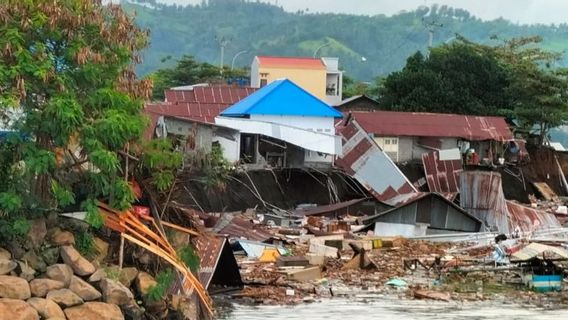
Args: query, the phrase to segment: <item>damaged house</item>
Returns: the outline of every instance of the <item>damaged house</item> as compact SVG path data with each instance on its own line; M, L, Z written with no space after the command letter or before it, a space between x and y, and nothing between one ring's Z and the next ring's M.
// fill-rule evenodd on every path
M447 114L423 113L383 111L366 112L362 111L354 111L349 113L345 120L346 124L354 118L361 126L389 156L393 161L400 163L415 160L421 160L423 154L433 151L448 150L455 150L447 157L460 159L467 151L473 149L478 156L480 162L492 163L503 155L507 147L507 143L514 138L504 118L500 117L478 116Z
M271 167L305 167L328 168L332 166L335 156L341 153L341 138L335 135L335 119L341 118L342 114L288 79L281 79L271 83L225 110L215 120L216 125L234 129L240 131L240 162L245 164L250 168L270 166Z

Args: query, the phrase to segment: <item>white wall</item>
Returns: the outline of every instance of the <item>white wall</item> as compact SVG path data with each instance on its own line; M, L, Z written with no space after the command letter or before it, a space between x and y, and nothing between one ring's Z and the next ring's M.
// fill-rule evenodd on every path
M226 160L232 163L239 161L240 153L240 133L235 133L235 139L231 140L221 136L213 136L213 142L218 142L222 148L223 156Z
M251 87L255 88L259 88L260 86L260 81L259 66L259 62L257 57L255 57L252 62L250 71L251 73L250 83Z
M334 157L330 155L327 155L322 153L314 152L316 151L305 150L305 156L304 160L305 162L309 162L332 163Z
M251 115L250 118L252 120L270 122L317 132L317 133L321 133L334 135L335 133L334 118L330 117L314 117L292 116L268 115Z

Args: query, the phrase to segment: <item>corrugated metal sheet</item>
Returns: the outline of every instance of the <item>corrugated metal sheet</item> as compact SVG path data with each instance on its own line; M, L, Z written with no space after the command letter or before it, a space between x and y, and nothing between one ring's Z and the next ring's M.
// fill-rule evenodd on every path
M402 112L382 111L365 112L355 111L350 114L367 132L380 136L403 136L426 137L452 137L465 139L471 141L493 140L500 141L505 141L513 138L512 134L504 118L500 117L490 117L447 114Z
M401 194L416 193L417 191L413 185L394 163L378 146L375 142L356 121L350 121L348 125L340 129L340 133L343 141L343 152L342 156L337 158L335 164L358 181L378 199L383 202Z
M265 248L276 248L282 256L288 253L288 252L284 247L275 245L258 242L245 240L239 240L238 243L243 249L246 253L249 258L257 258L261 256Z
M460 203L463 208L484 222L485 225L491 229L499 232L509 234L518 226L524 232L532 232L537 230L561 227L560 224L554 215L510 201L506 200L503 193L501 175L497 172L463 171L460 176L460 183L461 187L460 198Z
M430 191L433 192L443 193L448 192L459 192L459 176L463 169L461 160L448 160L444 161L440 160L438 151L427 153L422 155L422 159L424 167L426 180Z
M229 214L223 215L223 213L214 230L217 234L237 238L263 242L269 240L272 236L272 234L260 226L255 224L247 219L237 216L233 216Z
M349 207L360 203L368 199L366 198L359 199L355 199L347 201L334 204L318 206L313 208L299 209L295 210L295 214L302 216L323 216L331 214L335 214L335 212L344 209L349 208ZM356 213L355 211L350 213Z
M531 243L519 251L512 254L512 258L516 260L526 261L536 257L541 258L547 253L547 255L550 259L550 255L553 254L565 259L568 259L568 251L562 248L550 246L538 243Z
M208 236L200 236L195 241L195 246L200 259L200 265L198 273L198 278L205 288L208 288L218 263L223 247L227 240L223 238Z
M447 230L465 232L476 232L481 230L482 222L452 202L442 195L434 193L424 193L419 197L415 197L404 204L398 207L368 218L362 220L363 224L378 222L410 224L427 224L430 228L440 230Z
M145 105L144 111L150 118L150 125L143 136L147 139L151 139L159 116L167 116L180 117L206 123L215 123L215 119L221 112L254 92L257 89L245 87L217 86L206 86L204 87L195 87L191 90L165 90L166 102L158 103L149 103Z

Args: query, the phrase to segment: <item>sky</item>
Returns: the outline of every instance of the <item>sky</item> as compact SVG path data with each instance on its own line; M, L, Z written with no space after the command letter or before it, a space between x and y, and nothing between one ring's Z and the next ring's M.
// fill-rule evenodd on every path
M404 10L413 10L419 6L436 4L465 9L481 19L490 20L502 17L515 23L528 24L540 23L547 24L568 22L568 0L562 0L260 0L283 6L285 10L294 11L308 9L312 12L326 12L347 13L369 15L381 14L392 15ZM157 0L164 3L175 3L183 5L201 3L203 0Z

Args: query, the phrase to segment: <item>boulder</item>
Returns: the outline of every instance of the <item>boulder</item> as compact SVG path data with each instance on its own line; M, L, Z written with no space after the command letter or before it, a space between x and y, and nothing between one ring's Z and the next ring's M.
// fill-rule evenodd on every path
M96 271L96 270L93 264L83 257L81 255L73 246L62 246L60 249L60 253L62 258L65 263L71 267L76 275L82 276L86 276L90 275Z
M26 301L12 299L2 298L0 301L0 314L2 319L17 320L39 320L40 318L37 311L25 302Z
M47 269L46 273L47 277L53 280L55 280L60 281L64 283L64 287L69 287L73 274L73 270L68 265L64 264L54 264L56 265L49 266Z
M99 302L87 302L82 305L69 308L65 309L64 312L68 320L124 320L124 317L119 307L115 305Z
M46 248L41 251L40 254L41 257L48 266L51 265L56 264L58 261L60 256L59 251L60 251L58 247L49 247L51 248Z
M39 314L43 319L48 319L50 320L54 318L60 318L65 319L65 315L60 307L56 303L51 300L40 298L34 297L27 300L27 304L34 308Z
M93 282L98 282L100 281L107 276L107 275L104 269L97 269L97 271L96 271L89 277L88 282L95 283Z
M0 247L0 259L10 260L12 256L12 255L9 251L5 249Z
M155 279L149 274L145 272L139 272L139 273L136 279L135 285L136 289L140 294L141 296L145 296L148 294L149 288L156 285L157 283Z
M0 275L0 298L5 298L25 300L31 297L31 293L29 284L26 280L18 277L12 276Z
M44 241L47 234L46 220L42 218L36 219L31 222L31 225L27 235L27 241L26 245L31 248L39 248Z
M32 250L30 250L25 253L20 260L26 262L29 267L40 272L45 272L47 268L47 265L43 259Z
M18 261L18 266L16 269L17 274L22 278L29 282L30 281L34 279L36 272L33 268L29 267L30 266L26 263L21 261Z
M90 301L99 299L103 295L92 286L80 278L73 275L69 288L72 291L85 301Z
M129 268L124 268L120 271L119 280L121 283L128 287L130 287L132 283L137 276L139 272L137 268L131 267L127 267Z
M98 262L101 262L105 260L108 254L109 250L109 244L105 241L95 236L94 241L94 245L96 249L97 253L97 254L94 260Z
M50 231L50 243L56 246L73 245L75 244L75 238L73 234L71 232L59 229L60 228L55 228L51 230Z
M31 293L34 297L45 297L49 292L53 290L57 290L61 289L65 287L64 283L60 281L49 279L33 279L29 284L30 289Z
M0 275L4 275L8 274L15 269L18 265L15 261L4 259L0 259Z
M78 305L83 304L83 300L72 291L68 289L60 289L58 290L50 291L46 297L49 300L51 300L59 305L64 308L70 307Z
M134 297L131 291L125 286L121 283L110 279L105 278L101 280L100 285L104 302L109 303L115 304L119 306L123 306L128 305L134 302Z

